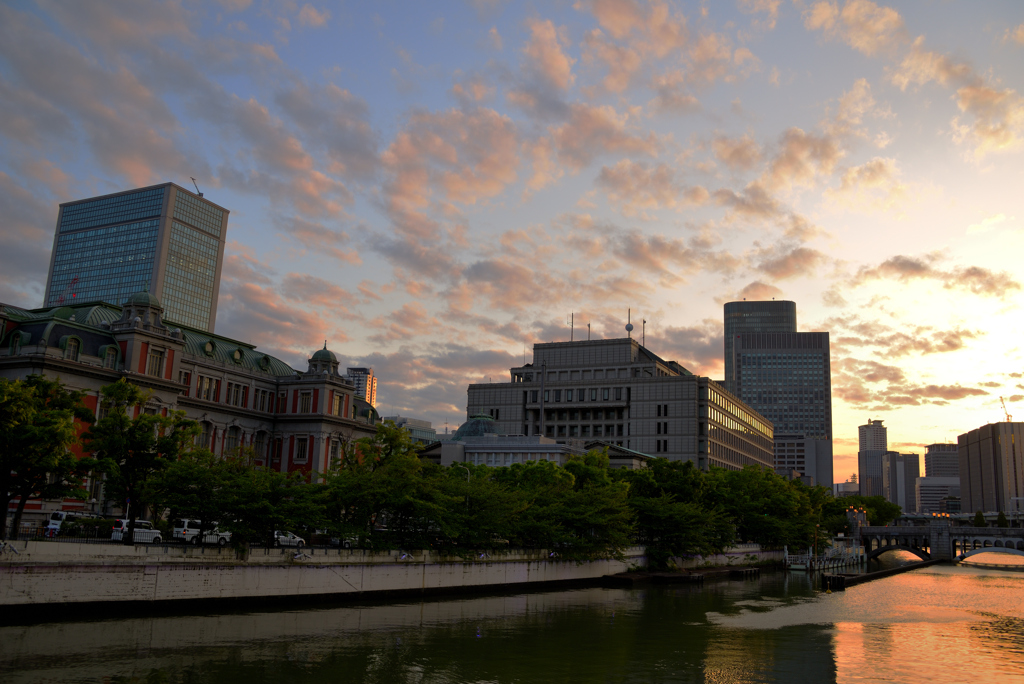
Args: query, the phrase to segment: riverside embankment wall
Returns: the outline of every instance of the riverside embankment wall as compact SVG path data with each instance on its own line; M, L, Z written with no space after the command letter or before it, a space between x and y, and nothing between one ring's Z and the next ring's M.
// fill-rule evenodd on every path
M255 549L243 561L230 549L171 546L28 542L14 542L19 554L6 553L0 563L0 606L126 602L153 602L216 599L244 599L369 594L383 592L431 592L493 586L523 585L590 580L645 564L642 547L627 549L624 560L601 560L577 564L540 551L480 552L461 557L430 552L374 552L361 550L287 549Z

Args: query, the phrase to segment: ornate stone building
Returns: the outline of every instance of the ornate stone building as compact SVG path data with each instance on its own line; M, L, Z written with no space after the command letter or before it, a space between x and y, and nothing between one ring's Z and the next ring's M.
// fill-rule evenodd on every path
M339 360L326 346L312 355L305 371L296 370L249 344L195 329L165 325L161 303L147 291L134 294L120 307L100 302L27 310L0 304L0 377L19 379L34 373L61 380L68 388L86 392L85 404L101 418L100 388L123 377L152 393L143 410L160 414L179 409L202 426L200 442L218 455L225 455L240 447L253 447L259 464L284 472L323 473L345 442L373 434L379 418L375 408L357 395L354 383L339 372ZM97 483L90 483L91 498L83 502L31 502L26 510L45 513L56 508L85 508L100 513L103 499Z

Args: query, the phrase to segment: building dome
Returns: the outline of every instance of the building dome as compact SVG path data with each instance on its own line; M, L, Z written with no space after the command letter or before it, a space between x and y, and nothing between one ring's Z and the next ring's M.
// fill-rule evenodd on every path
M163 308L159 300L151 293L147 289L136 293L130 296L123 306L129 306L133 305L138 306L145 306Z
M497 427L495 419L488 415L480 414L471 416L469 420L458 428L452 437L453 442L459 440L465 437L482 436L486 434L497 434Z
M326 339L325 341L323 349L317 351L311 356L311 361L318 362L323 362L338 363L337 356L331 351L326 348Z

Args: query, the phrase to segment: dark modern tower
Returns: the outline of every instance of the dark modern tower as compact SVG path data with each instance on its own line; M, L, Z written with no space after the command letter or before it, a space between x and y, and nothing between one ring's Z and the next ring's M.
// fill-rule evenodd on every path
M229 211L173 183L159 185L60 204L46 290L44 306L57 306L77 301L103 301L120 305L131 295L146 288L163 303L166 321L209 332L214 328Z
M797 332L796 305L790 301L739 301L725 304L725 384L737 397L774 423L775 470L787 476L795 471L816 484L833 485L830 358L829 334L825 332Z
M887 428L882 425L883 421L869 419L867 424L858 427L858 464L860 491L861 496L884 496L883 476L882 465L883 458L888 451L887 444Z
M738 335L753 333L797 333L797 318L795 301L739 301L726 303L724 307L724 346L725 386L730 391L736 394L736 377L735 340Z

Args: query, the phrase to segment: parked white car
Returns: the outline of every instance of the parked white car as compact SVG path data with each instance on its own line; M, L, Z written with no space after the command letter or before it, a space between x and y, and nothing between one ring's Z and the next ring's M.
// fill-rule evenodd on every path
M293 547L300 548L305 545L305 541L301 538L289 531L281 531L275 530L274 535L274 545L281 547Z
M173 538L178 541L195 545L200 544L199 533L202 521L192 519L180 519L175 521L173 532ZM201 540L203 544L215 544L223 547L231 542L231 533L218 530L216 523L207 523L207 527Z
M134 532L133 543L162 543L162 533L153 527L153 522L144 520L136 520ZM116 519L112 528L111 540L122 541L129 528L129 520L125 519Z
M55 511L51 513L45 529L45 536L50 537L56 536L60 533L63 523L81 522L85 520L94 520L101 517L92 513L77 511Z

